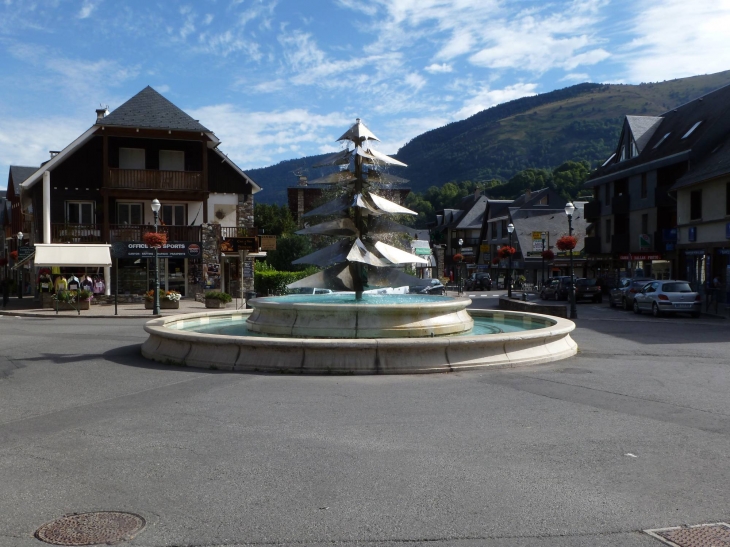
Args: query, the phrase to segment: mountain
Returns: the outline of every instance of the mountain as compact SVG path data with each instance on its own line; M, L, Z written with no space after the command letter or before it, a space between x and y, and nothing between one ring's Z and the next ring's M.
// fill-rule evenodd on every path
M719 73L637 85L584 83L546 93L507 102L480 112L470 117L427 132L414 138L399 150L395 157L407 164L407 168L391 168L389 172L410 180L409 186L415 191L424 192L429 186L440 186L449 181L484 181L492 179L506 180L525 168L553 168L568 160L587 161L594 167L612 154L618 138L624 115L657 115L719 87L730 84L730 70ZM314 178L327 174L326 170L310 168L326 155L318 155L280 162L275 166L246 171L265 190L257 195L257 202L286 203L286 187L298 184L295 173Z

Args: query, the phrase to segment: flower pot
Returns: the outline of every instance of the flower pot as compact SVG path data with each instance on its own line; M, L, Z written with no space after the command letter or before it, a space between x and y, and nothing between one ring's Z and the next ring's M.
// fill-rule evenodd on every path
M79 302L72 304L65 302L58 302L58 311L81 310L89 310L90 306L90 300L84 300ZM53 307L55 308L55 304Z
M217 299L205 299L205 307L207 308L211 308L215 309L224 308L226 307L227 303L221 300Z
M160 300L160 309L179 309L179 301L174 301L162 298ZM154 309L154 302L145 300L145 309Z

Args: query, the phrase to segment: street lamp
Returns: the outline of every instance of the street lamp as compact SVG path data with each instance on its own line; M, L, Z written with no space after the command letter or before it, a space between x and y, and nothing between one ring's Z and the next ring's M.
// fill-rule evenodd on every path
M545 281L545 255L544 257L545 252L546 232L542 232L541 234L542 242L542 260L541 283L541 287L544 287Z
M158 249L156 245L154 248L154 294L153 315L160 315L159 283L158 266ZM158 199L155 198L150 205L154 215L154 223L155 233L158 233L158 215L161 205Z
M462 257L461 261L458 262L457 267L457 271L458 281L457 279L458 287L458 294L461 296L463 293L463 280L462 269L463 257L462 253L463 239L459 237L458 242L458 252Z
M577 319L577 314L575 298L574 278L573 255L573 249L569 249L570 269L570 319ZM564 210L568 218L569 228L569 234L571 237L573 232L572 221L572 217L575 210L575 207L572 202L568 202L565 206Z
M22 269L18 269L19 287L18 298L21 299L23 298L23 280ZM17 246L19 256L20 254L19 252L22 245L24 234L18 231L17 236L18 245ZM18 259L20 261L20 255Z
M511 279L512 271L512 253L510 253L509 257L507 277L508 289L508 298L512 298L512 284ZM511 222L507 227L507 230L509 234L509 247L512 247L512 234L514 231L514 226Z

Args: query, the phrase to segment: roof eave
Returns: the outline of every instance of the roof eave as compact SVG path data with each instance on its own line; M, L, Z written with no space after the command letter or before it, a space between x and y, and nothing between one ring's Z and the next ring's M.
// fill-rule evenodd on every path
M640 163L629 168L611 173L586 181L583 187L591 188L600 184L641 173L649 170L658 168L685 160L690 158L691 149L689 149L678 153L644 163Z
M213 148L214 151L229 165L240 175L245 178L247 182L251 185L252 189L252 194L255 194L264 189L257 184L226 155L217 148Z

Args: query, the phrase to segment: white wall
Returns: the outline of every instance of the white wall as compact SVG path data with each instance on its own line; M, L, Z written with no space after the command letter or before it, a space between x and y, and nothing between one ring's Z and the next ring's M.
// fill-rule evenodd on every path
M208 218L210 223L219 224L224 227L237 227L236 209L238 202L238 195L233 193L210 193L208 200ZM222 214L224 218L219 218L218 213Z

